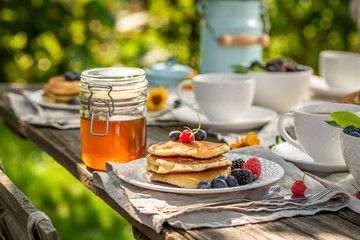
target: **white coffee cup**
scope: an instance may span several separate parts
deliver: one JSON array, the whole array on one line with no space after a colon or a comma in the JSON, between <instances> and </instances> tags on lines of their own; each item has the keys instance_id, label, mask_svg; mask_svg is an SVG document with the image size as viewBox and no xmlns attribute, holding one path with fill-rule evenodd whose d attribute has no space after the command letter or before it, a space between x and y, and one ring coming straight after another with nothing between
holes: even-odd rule
<instances>
[{"instance_id":1,"label":"white coffee cup","mask_svg":"<svg viewBox=\"0 0 360 240\"><path fill-rule=\"evenodd\" d=\"M322 163L338 165L345 165L340 145L340 128L336 128L328 125L325 121L331 121L330 113L338 111L360 112L360 106L350 104L329 103L315 104L299 106L295 108L294 112L281 114L278 123L278 129L281 136L289 143L305 152L317 163ZM284 125L286 118L293 118L294 122L295 132L297 140L293 139L285 130Z\"/></svg>"},{"instance_id":2,"label":"white coffee cup","mask_svg":"<svg viewBox=\"0 0 360 240\"><path fill-rule=\"evenodd\" d=\"M328 85L333 88L346 89L350 89L355 91L360 89L360 54L351 52L339 51L321 51L319 59L319 68L320 76L325 79Z\"/></svg>"},{"instance_id":3,"label":"white coffee cup","mask_svg":"<svg viewBox=\"0 0 360 240\"><path fill-rule=\"evenodd\" d=\"M255 79L249 76L246 76L242 74L228 73L210 73L208 74L200 74L196 76L190 81L184 81L177 86L178 94L182 102L188 105L192 108L196 108L206 116L210 120L216 122L237 122L251 106L254 98L255 86ZM193 86L193 95L189 94L189 90L183 90L184 84L189 84Z\"/></svg>"}]
</instances>

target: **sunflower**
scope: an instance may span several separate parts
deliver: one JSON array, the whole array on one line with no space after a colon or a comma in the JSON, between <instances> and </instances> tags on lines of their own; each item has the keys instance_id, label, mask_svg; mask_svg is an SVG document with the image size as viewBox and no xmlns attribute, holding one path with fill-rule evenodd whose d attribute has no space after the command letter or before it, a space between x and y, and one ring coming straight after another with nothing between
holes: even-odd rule
<instances>
[{"instance_id":1,"label":"sunflower","mask_svg":"<svg viewBox=\"0 0 360 240\"><path fill-rule=\"evenodd\" d=\"M254 132L249 132L246 137L242 137L240 143L237 139L235 143L230 145L232 149L236 149L244 147L260 145L260 140L258 135L254 135Z\"/></svg>"},{"instance_id":2,"label":"sunflower","mask_svg":"<svg viewBox=\"0 0 360 240\"><path fill-rule=\"evenodd\" d=\"M152 111L156 111L161 110L165 108L165 103L167 99L167 91L162 84L159 88L154 87L153 90L149 91L149 93L147 99L147 106L148 110Z\"/></svg>"}]
</instances>

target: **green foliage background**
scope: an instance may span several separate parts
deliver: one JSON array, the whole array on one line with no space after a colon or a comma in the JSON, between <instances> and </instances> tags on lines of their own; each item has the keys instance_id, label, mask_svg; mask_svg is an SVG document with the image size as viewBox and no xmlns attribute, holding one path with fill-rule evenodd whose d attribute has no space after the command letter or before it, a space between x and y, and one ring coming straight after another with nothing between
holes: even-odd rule
<instances>
[{"instance_id":1,"label":"green foliage background","mask_svg":"<svg viewBox=\"0 0 360 240\"><path fill-rule=\"evenodd\" d=\"M195 0L49 0L2 0L0 4L0 82L46 82L49 77L61 74L67 70L84 69L93 67L122 66L145 67L157 61L163 61L172 54L181 63L198 69L199 65L199 24L201 17L196 11ZM7 174L38 208L49 215L63 239L127 239L131 238L131 226L104 203L92 194L59 165L30 142L16 137L0 123L0 159L4 163ZM331 0L264 0L267 5L272 27L270 31L271 43L264 51L264 61L277 57L286 57L312 67L317 73L319 51L329 49L351 51L355 51L358 43L356 27L349 14L349 1ZM121 22L128 13L148 14L145 23L128 31L122 31ZM135 20L131 20L124 25L131 25Z\"/></svg>"}]
</instances>

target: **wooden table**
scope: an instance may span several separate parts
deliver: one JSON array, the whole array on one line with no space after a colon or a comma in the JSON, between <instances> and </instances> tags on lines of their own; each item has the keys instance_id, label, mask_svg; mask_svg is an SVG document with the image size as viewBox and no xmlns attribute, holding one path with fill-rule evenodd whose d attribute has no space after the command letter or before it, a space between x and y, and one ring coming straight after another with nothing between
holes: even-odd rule
<instances>
[{"instance_id":1,"label":"wooden table","mask_svg":"<svg viewBox=\"0 0 360 240\"><path fill-rule=\"evenodd\" d=\"M21 121L14 115L4 94L9 91L16 92L22 89L29 89L34 90L39 89L42 85L0 84L0 115L4 120L8 127L15 133L31 140L40 148L51 156L79 180L85 186L109 205L128 221L132 224L135 238L140 239L248 239L354 239L360 239L360 215L346 208L337 212L322 212L313 216L300 216L289 218L285 218L270 222L233 227L213 229L207 228L194 229L186 231L165 224L162 231L159 235L152 229L143 225L132 218L125 210L118 206L112 198L104 191L94 186L92 178L92 171L81 161L80 142L80 134L79 129L71 130L59 130L51 128L31 126ZM173 128L167 128L152 126L148 128L148 145L167 139L168 131Z\"/></svg>"}]
</instances>

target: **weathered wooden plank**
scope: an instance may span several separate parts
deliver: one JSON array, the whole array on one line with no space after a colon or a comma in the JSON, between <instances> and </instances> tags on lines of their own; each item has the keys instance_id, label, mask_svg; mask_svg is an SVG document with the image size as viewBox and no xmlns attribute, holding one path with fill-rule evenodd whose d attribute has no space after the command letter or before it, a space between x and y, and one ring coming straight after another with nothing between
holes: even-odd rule
<instances>
[{"instance_id":1,"label":"weathered wooden plank","mask_svg":"<svg viewBox=\"0 0 360 240\"><path fill-rule=\"evenodd\" d=\"M3 171L0 171L0 205L4 207L5 211L10 215L19 228L20 228L24 235L28 235L27 223L30 215L38 211L26 197L11 181L4 173ZM58 235L56 230L48 219L44 218L37 224L38 228L35 229L34 234L39 234L42 239L59 239Z\"/></svg>"},{"instance_id":2,"label":"weathered wooden plank","mask_svg":"<svg viewBox=\"0 0 360 240\"><path fill-rule=\"evenodd\" d=\"M326 213L319 214L312 216L308 216L292 218L288 218L280 220L282 222L288 225L293 228L301 231L306 232L317 239L331 240L344 239L360 239L360 228L347 220L335 215L336 214L326 212Z\"/></svg>"}]
</instances>

